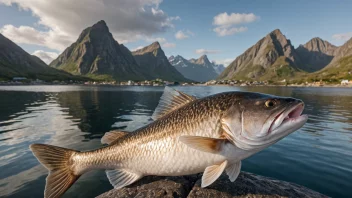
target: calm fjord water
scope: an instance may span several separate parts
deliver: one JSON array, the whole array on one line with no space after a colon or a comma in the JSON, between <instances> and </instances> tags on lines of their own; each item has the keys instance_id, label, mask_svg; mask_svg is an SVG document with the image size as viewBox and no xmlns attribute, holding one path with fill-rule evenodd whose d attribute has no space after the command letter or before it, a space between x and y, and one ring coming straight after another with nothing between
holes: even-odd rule
<instances>
[{"instance_id":1,"label":"calm fjord water","mask_svg":"<svg viewBox=\"0 0 352 198\"><path fill-rule=\"evenodd\" d=\"M0 86L0 197L42 197L47 173L46 169L40 165L27 147L33 143L45 143L80 150L88 150L101 147L100 140L104 133L113 129L120 129L131 131L148 123L163 91L163 87L105 87L83 86ZM196 96L201 97L221 92L242 90L260 92L283 96L289 96L302 99L306 104L304 113L310 115L308 122L304 127L267 149L243 161L242 170L300 184L332 197L352 197L352 89L338 88L297 88L275 87L227 87L223 86L211 87L194 86L196 87L174 87L177 89ZM112 188L105 175L104 171L94 171L82 176L70 189L64 197L94 197Z\"/></svg>"}]
</instances>

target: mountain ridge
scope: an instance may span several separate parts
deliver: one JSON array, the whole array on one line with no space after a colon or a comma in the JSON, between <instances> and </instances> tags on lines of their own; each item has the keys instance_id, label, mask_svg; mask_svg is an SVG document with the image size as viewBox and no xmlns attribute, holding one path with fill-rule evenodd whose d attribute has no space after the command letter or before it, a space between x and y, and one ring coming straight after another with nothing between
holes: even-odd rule
<instances>
[{"instance_id":1,"label":"mountain ridge","mask_svg":"<svg viewBox=\"0 0 352 198\"><path fill-rule=\"evenodd\" d=\"M338 48L327 41L324 40L318 37L314 37L306 43L304 45L300 45L296 50L302 60L302 63L305 65L304 70L308 72L314 72L322 69L328 65L331 62L335 55Z\"/></svg>"},{"instance_id":2,"label":"mountain ridge","mask_svg":"<svg viewBox=\"0 0 352 198\"><path fill-rule=\"evenodd\" d=\"M239 56L219 75L218 79L269 79L287 77L292 77L295 73L300 71L300 65L301 61L299 57L289 39L284 36L278 28L274 30L261 39L255 44L249 48L243 53Z\"/></svg>"},{"instance_id":3,"label":"mountain ridge","mask_svg":"<svg viewBox=\"0 0 352 198\"><path fill-rule=\"evenodd\" d=\"M20 47L9 39L4 36L0 33L0 78L7 79L11 79L14 77L26 77L31 79L52 80L61 80L80 79L79 77L75 77L65 72L61 71L55 69L50 67L46 64L39 58L26 52Z\"/></svg>"},{"instance_id":4,"label":"mountain ridge","mask_svg":"<svg viewBox=\"0 0 352 198\"><path fill-rule=\"evenodd\" d=\"M192 58L188 60L179 55L175 56L177 57L171 56L169 57L169 61L171 64L173 66L183 75L187 78L198 82L205 82L216 78L218 75L214 68L214 65L211 63L206 55L203 55L197 59Z\"/></svg>"},{"instance_id":5,"label":"mountain ridge","mask_svg":"<svg viewBox=\"0 0 352 198\"><path fill-rule=\"evenodd\" d=\"M136 61L142 68L150 73L152 77L151 79L160 78L164 80L174 81L181 82L190 81L190 80L186 78L170 64L166 56L159 43L160 42L153 42L153 43L149 45L137 50L132 52L132 54L134 57Z\"/></svg>"}]
</instances>

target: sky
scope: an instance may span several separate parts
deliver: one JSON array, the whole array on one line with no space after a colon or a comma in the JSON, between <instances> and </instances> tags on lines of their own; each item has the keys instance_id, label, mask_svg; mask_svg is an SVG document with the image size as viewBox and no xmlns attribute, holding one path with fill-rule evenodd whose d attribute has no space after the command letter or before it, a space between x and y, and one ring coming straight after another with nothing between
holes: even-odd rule
<instances>
[{"instance_id":1,"label":"sky","mask_svg":"<svg viewBox=\"0 0 352 198\"><path fill-rule=\"evenodd\" d=\"M339 46L352 37L352 1L333 1L323 0L319 1L305 0L286 1L282 0L251 0L221 0L215 1L203 0L77 0L0 0L0 33L13 41L29 53L36 55L48 63L54 59L77 39L82 30L101 20L105 20L112 34L117 41L124 44L132 51L158 40L167 56L180 55L188 59L207 54L210 60L227 65L251 46L275 29L280 29L295 47L305 43L314 37L319 37Z\"/></svg>"}]
</instances>

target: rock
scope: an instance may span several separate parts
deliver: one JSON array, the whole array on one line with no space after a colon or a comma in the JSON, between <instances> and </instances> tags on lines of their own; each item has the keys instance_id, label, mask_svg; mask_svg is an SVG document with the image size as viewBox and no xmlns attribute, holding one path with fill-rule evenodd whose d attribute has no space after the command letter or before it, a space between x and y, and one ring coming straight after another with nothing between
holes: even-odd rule
<instances>
[{"instance_id":1,"label":"rock","mask_svg":"<svg viewBox=\"0 0 352 198\"><path fill-rule=\"evenodd\" d=\"M302 186L287 182L276 180L246 172L242 172L233 184L224 173L217 181L207 188L200 188L201 180L201 174L189 176L175 177L166 177L148 176L129 186L118 190L113 189L97 197L100 198L119 198L142 197L183 197L194 198L207 197L211 198L215 197L230 198L238 197L239 198L265 198L288 197L300 197L305 198L312 197L317 198L326 196Z\"/></svg>"},{"instance_id":2,"label":"rock","mask_svg":"<svg viewBox=\"0 0 352 198\"><path fill-rule=\"evenodd\" d=\"M148 176L127 187L117 190L113 189L97 197L99 198L126 198L135 197L146 198L169 197L186 197L199 177L200 176L194 175L193 176L171 177L166 177Z\"/></svg>"}]
</instances>

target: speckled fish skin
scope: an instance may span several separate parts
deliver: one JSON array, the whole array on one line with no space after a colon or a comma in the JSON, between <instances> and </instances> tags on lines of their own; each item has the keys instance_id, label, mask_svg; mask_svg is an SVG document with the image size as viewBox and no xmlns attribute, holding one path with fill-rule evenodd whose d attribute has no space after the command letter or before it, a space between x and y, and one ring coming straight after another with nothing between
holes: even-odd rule
<instances>
[{"instance_id":1,"label":"speckled fish skin","mask_svg":"<svg viewBox=\"0 0 352 198\"><path fill-rule=\"evenodd\" d=\"M220 94L218 95L194 101L144 127L141 128L119 139L110 146L90 152L81 153L73 157L74 164L77 164L77 172L80 173L90 169L102 168L106 169L125 168L132 169L145 175L160 175L169 176L184 175L202 172L207 166L219 163L225 159L224 156L204 152L193 149L178 141L179 136L186 135L220 138L222 135L220 119L222 114L236 99L235 95L229 94Z\"/></svg>"},{"instance_id":2,"label":"speckled fish skin","mask_svg":"<svg viewBox=\"0 0 352 198\"><path fill-rule=\"evenodd\" d=\"M302 100L248 92L229 92L214 95L199 99L194 98L175 109L167 107L168 112L162 112L156 111L161 117L149 124L126 135L121 135L108 146L93 151L81 152L49 145L39 144L34 144L30 147L36 157L49 171L44 195L51 198L60 196L83 174L91 170L98 169L114 170L107 173L110 183L116 188L120 188L130 184L147 175L176 176L193 174L205 171L202 180L202 187L206 187L216 180L225 169L231 181L235 180L240 172L241 160L246 158L278 141L304 125L308 116L300 116L304 106ZM168 95L160 101L174 98ZM180 102L179 97L174 101L169 104ZM193 137L199 137L195 142ZM193 141L181 141L187 139ZM165 104L159 105L164 108ZM201 144L197 145L198 139ZM202 147L203 143L207 147Z\"/></svg>"},{"instance_id":3,"label":"speckled fish skin","mask_svg":"<svg viewBox=\"0 0 352 198\"><path fill-rule=\"evenodd\" d=\"M221 119L223 114L234 104L239 103L243 100L254 99L258 98L260 100L272 97L267 95L261 94L242 92L232 92L219 94L196 100L175 111L170 113L154 122L131 133L119 139L112 145L92 152L80 153L72 158L76 166L77 174L81 174L87 170L100 168L105 169L111 169L122 168L131 169L144 175L155 175L172 176L192 174L202 172L208 166L220 163L226 159L236 161L243 159L258 151L249 152L241 150L229 143L227 146L232 147L232 153L227 153L227 156L200 151L189 147L178 140L179 136L197 136L217 138L223 137L223 131L221 128ZM235 159L227 159L231 157Z\"/></svg>"}]
</instances>

